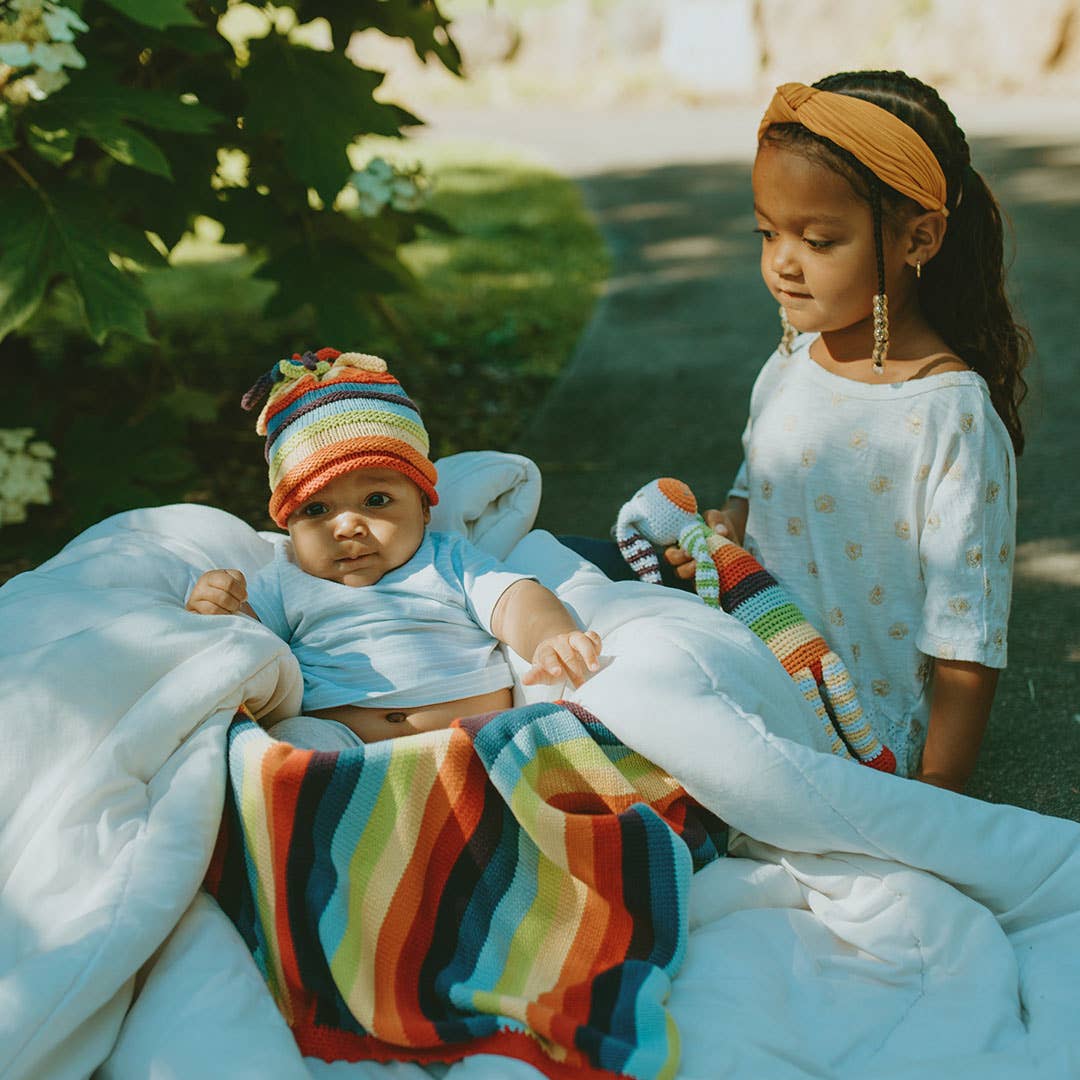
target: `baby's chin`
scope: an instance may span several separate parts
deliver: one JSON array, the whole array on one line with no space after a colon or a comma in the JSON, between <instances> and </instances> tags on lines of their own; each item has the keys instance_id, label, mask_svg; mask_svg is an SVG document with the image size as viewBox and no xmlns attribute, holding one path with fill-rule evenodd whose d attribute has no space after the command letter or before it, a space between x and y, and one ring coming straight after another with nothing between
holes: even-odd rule
<instances>
[{"instance_id":1,"label":"baby's chin","mask_svg":"<svg viewBox=\"0 0 1080 1080\"><path fill-rule=\"evenodd\" d=\"M364 587L376 584L388 571L386 567L378 566L349 566L343 567L336 562L314 566L298 563L299 568L308 575L350 587Z\"/></svg>"},{"instance_id":2,"label":"baby's chin","mask_svg":"<svg viewBox=\"0 0 1080 1080\"><path fill-rule=\"evenodd\" d=\"M365 567L342 571L340 570L335 571L330 579L348 587L366 587L378 583L387 572L386 568Z\"/></svg>"},{"instance_id":3,"label":"baby's chin","mask_svg":"<svg viewBox=\"0 0 1080 1080\"><path fill-rule=\"evenodd\" d=\"M348 573L340 576L335 579L338 583L348 587L359 588L371 586L378 583L385 575L385 571L374 573Z\"/></svg>"}]
</instances>

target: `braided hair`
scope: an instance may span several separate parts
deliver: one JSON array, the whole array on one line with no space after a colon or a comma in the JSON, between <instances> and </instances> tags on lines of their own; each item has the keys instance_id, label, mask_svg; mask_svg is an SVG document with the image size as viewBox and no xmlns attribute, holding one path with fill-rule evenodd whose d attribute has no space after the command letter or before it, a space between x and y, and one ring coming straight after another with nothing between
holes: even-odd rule
<instances>
[{"instance_id":1,"label":"braided hair","mask_svg":"<svg viewBox=\"0 0 1080 1080\"><path fill-rule=\"evenodd\" d=\"M948 106L933 88L901 71L863 71L834 74L813 84L814 88L865 99L899 117L920 135L937 158L946 178L949 215L944 241L936 257L923 267L918 286L919 305L928 321L949 347L986 381L994 408L1006 427L1018 456L1025 442L1018 409L1028 390L1022 374L1032 349L1029 331L1015 320L1005 291L1004 232L1001 212L985 181L972 166L969 143ZM794 148L846 177L856 192L870 204L873 216L879 294L885 292L882 230L886 221L896 220L921 209L915 202L884 184L847 150L795 123L773 124L764 134L763 141Z\"/></svg>"}]
</instances>

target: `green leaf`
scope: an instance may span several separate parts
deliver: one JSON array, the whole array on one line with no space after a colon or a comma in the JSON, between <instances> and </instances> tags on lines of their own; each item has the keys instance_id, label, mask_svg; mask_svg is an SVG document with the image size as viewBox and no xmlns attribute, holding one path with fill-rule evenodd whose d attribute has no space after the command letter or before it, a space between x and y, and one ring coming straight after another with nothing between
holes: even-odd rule
<instances>
[{"instance_id":1,"label":"green leaf","mask_svg":"<svg viewBox=\"0 0 1080 1080\"><path fill-rule=\"evenodd\" d=\"M0 245L0 340L27 320L37 308L55 272L51 247L51 238L47 220L42 221L41 207L27 188L9 194L5 191L4 202L7 222Z\"/></svg>"},{"instance_id":2,"label":"green leaf","mask_svg":"<svg viewBox=\"0 0 1080 1080\"><path fill-rule=\"evenodd\" d=\"M173 177L170 162L158 143L130 125L131 121L167 132L197 134L209 131L221 119L220 114L199 104L186 104L177 97L160 91L142 90L111 82L105 72L75 77L69 85L42 104L27 111L28 127L32 127L31 146L54 165L64 164L71 158L76 137L89 137L119 163L165 178Z\"/></svg>"},{"instance_id":3,"label":"green leaf","mask_svg":"<svg viewBox=\"0 0 1080 1080\"><path fill-rule=\"evenodd\" d=\"M322 16L330 23L335 43L344 48L353 32L374 27L388 36L411 40L417 56L422 60L433 52L452 73L460 74L461 58L456 46L445 31L451 23L439 13L437 6L429 1L388 3L383 0L298 0L293 4L302 23Z\"/></svg>"},{"instance_id":4,"label":"green leaf","mask_svg":"<svg viewBox=\"0 0 1080 1080\"><path fill-rule=\"evenodd\" d=\"M201 133L209 131L224 118L216 111L198 103L186 103L177 95L158 90L144 89L123 85L115 80L103 63L99 70L76 73L66 87L43 102L28 109L27 118L38 126L50 130L67 128L78 131L91 124L115 124L125 120L159 130L187 133Z\"/></svg>"},{"instance_id":5,"label":"green leaf","mask_svg":"<svg viewBox=\"0 0 1080 1080\"><path fill-rule=\"evenodd\" d=\"M198 21L187 7L185 0L104 0L107 4L138 23L157 29L161 29L171 26L184 26L197 25Z\"/></svg>"},{"instance_id":6,"label":"green leaf","mask_svg":"<svg viewBox=\"0 0 1080 1080\"><path fill-rule=\"evenodd\" d=\"M17 144L11 111L7 103L0 101L0 152L14 148Z\"/></svg>"},{"instance_id":7,"label":"green leaf","mask_svg":"<svg viewBox=\"0 0 1080 1080\"><path fill-rule=\"evenodd\" d=\"M45 129L36 124L27 124L26 129L27 143L38 155L51 164L57 166L63 165L73 157L76 140L75 134L67 128L60 128L53 130Z\"/></svg>"},{"instance_id":8,"label":"green leaf","mask_svg":"<svg viewBox=\"0 0 1080 1080\"><path fill-rule=\"evenodd\" d=\"M447 236L460 236L462 231L440 214L426 210L415 211L411 216L417 225L421 225L436 233Z\"/></svg>"},{"instance_id":9,"label":"green leaf","mask_svg":"<svg viewBox=\"0 0 1080 1080\"><path fill-rule=\"evenodd\" d=\"M109 257L121 239L126 247L132 238L99 212L91 190L67 184L59 187L16 190L4 198L8 224L0 241L0 338L24 323L36 309L49 285L58 277L68 277L78 293L91 336L100 344L110 332L117 329L146 342L151 340L146 327L146 300L138 281L115 267Z\"/></svg>"},{"instance_id":10,"label":"green leaf","mask_svg":"<svg viewBox=\"0 0 1080 1080\"><path fill-rule=\"evenodd\" d=\"M203 422L211 422L216 419L220 408L220 396L211 392L190 387L179 386L162 396L159 404L163 410L181 419Z\"/></svg>"},{"instance_id":11,"label":"green leaf","mask_svg":"<svg viewBox=\"0 0 1080 1080\"><path fill-rule=\"evenodd\" d=\"M277 283L278 291L267 304L267 314L273 316L289 314L306 303L314 307L321 339L329 343L346 342L334 346L340 348L354 347L370 325L369 307L366 298L369 294L396 288L396 282L368 260L362 252L345 244L329 241L318 245L317 251L302 243L275 254L255 272L257 277L271 279Z\"/></svg>"},{"instance_id":12,"label":"green leaf","mask_svg":"<svg viewBox=\"0 0 1080 1080\"><path fill-rule=\"evenodd\" d=\"M281 208L271 195L261 195L251 187L229 190L223 197L219 205L210 215L221 223L225 230L224 240L228 243L245 243L254 250L266 242L267 238L283 232L284 221Z\"/></svg>"},{"instance_id":13,"label":"green leaf","mask_svg":"<svg viewBox=\"0 0 1080 1080\"><path fill-rule=\"evenodd\" d=\"M168 248L172 248L188 229L198 214L214 216L219 194L211 189L210 180L217 163L217 140L209 136L181 135L165 132L157 140L172 165L173 180L169 180L134 169L109 169L104 179L103 196L113 208L113 215L160 236Z\"/></svg>"},{"instance_id":14,"label":"green leaf","mask_svg":"<svg viewBox=\"0 0 1080 1080\"><path fill-rule=\"evenodd\" d=\"M221 60L223 66L231 61L234 55L232 47L216 30L216 26L207 26L201 23L197 26L182 26L157 32L161 40L156 43L151 39L151 47L167 47L182 53L200 57L216 57ZM224 13L215 10L215 16Z\"/></svg>"},{"instance_id":15,"label":"green leaf","mask_svg":"<svg viewBox=\"0 0 1080 1080\"><path fill-rule=\"evenodd\" d=\"M361 134L399 135L401 125L394 107L376 102L372 96L384 75L357 67L344 54L321 52L291 43L281 36L273 33L266 38L250 42L251 61L241 74L248 99L244 131L277 136L282 140L290 169L305 185L315 189L328 206L333 201L352 171L346 153L347 147Z\"/></svg>"},{"instance_id":16,"label":"green leaf","mask_svg":"<svg viewBox=\"0 0 1080 1080\"><path fill-rule=\"evenodd\" d=\"M72 527L78 529L117 511L179 499L183 483L194 475L194 460L185 448L186 424L156 408L151 414L134 424L128 419L128 410L76 416L58 444L58 462L62 470L63 500L72 517ZM109 462L109 468L102 469L102 462Z\"/></svg>"},{"instance_id":17,"label":"green leaf","mask_svg":"<svg viewBox=\"0 0 1080 1080\"><path fill-rule=\"evenodd\" d=\"M84 120L79 123L80 133L92 139L110 156L121 164L137 168L155 175L171 179L172 175L169 163L158 145L141 133L119 120Z\"/></svg>"}]
</instances>

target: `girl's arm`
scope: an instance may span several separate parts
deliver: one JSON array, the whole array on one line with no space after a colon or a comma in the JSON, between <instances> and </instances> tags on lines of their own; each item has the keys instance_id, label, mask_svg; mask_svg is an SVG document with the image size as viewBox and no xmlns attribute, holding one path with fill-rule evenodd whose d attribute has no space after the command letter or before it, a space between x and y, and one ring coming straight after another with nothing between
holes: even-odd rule
<instances>
[{"instance_id":1,"label":"girl's arm","mask_svg":"<svg viewBox=\"0 0 1080 1080\"><path fill-rule=\"evenodd\" d=\"M600 638L594 631L582 632L570 612L556 596L536 581L520 579L505 590L499 599L492 614L491 627L493 635L533 665L521 680L527 685L539 682L553 683L567 679L576 687L599 668Z\"/></svg>"},{"instance_id":2,"label":"girl's arm","mask_svg":"<svg viewBox=\"0 0 1080 1080\"><path fill-rule=\"evenodd\" d=\"M920 770L916 779L961 793L975 766L999 677L999 670L971 662L945 660L938 658L935 662L929 724Z\"/></svg>"},{"instance_id":3,"label":"girl's arm","mask_svg":"<svg viewBox=\"0 0 1080 1080\"><path fill-rule=\"evenodd\" d=\"M742 545L745 534L749 508L749 503L747 499L737 496L730 496L721 510L709 510L704 512L706 523L713 528L721 527L718 531L736 544Z\"/></svg>"}]
</instances>

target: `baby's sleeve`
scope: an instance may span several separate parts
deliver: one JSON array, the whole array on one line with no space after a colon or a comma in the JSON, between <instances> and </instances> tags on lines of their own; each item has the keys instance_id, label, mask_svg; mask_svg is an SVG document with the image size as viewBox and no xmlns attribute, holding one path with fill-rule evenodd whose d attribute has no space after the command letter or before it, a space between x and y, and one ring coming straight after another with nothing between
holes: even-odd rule
<instances>
[{"instance_id":1,"label":"baby's sleeve","mask_svg":"<svg viewBox=\"0 0 1080 1080\"><path fill-rule=\"evenodd\" d=\"M460 580L467 608L471 617L490 634L492 614L499 600L508 587L522 580L536 580L535 576L522 574L512 571L497 559L483 551L464 538L455 536L453 559L455 570Z\"/></svg>"},{"instance_id":2,"label":"baby's sleeve","mask_svg":"<svg viewBox=\"0 0 1080 1080\"><path fill-rule=\"evenodd\" d=\"M262 624L287 643L293 635L285 613L283 592L280 574L279 557L276 552L274 559L247 580L247 601Z\"/></svg>"},{"instance_id":3,"label":"baby's sleeve","mask_svg":"<svg viewBox=\"0 0 1080 1080\"><path fill-rule=\"evenodd\" d=\"M989 408L981 412L960 412L954 419L956 427L940 466L937 484L930 496L920 539L920 556L925 586L925 598L916 645L924 654L938 658L974 662L996 669L1007 666L1007 627L1011 597L1015 536L1016 506L1015 461L1011 442L999 418Z\"/></svg>"}]
</instances>

